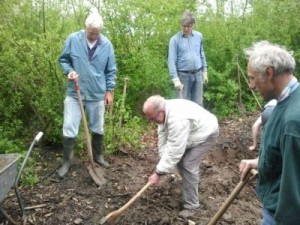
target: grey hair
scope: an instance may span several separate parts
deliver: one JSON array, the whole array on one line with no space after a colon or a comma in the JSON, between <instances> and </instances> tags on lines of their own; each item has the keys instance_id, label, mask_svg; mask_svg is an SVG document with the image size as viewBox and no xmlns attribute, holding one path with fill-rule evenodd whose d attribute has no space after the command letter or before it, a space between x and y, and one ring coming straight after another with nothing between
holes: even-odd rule
<instances>
[{"instance_id":1,"label":"grey hair","mask_svg":"<svg viewBox=\"0 0 300 225\"><path fill-rule=\"evenodd\" d=\"M143 108L143 112L145 113L150 109L148 108L153 108L153 112L156 113L160 111L160 110L164 110L165 108L166 101L165 98L159 95L155 95L150 97L144 102Z\"/></svg>"},{"instance_id":2,"label":"grey hair","mask_svg":"<svg viewBox=\"0 0 300 225\"><path fill-rule=\"evenodd\" d=\"M189 24L194 25L195 23L195 17L192 12L191 12L187 10L185 11L184 11L182 16L181 23L182 24Z\"/></svg>"},{"instance_id":3,"label":"grey hair","mask_svg":"<svg viewBox=\"0 0 300 225\"><path fill-rule=\"evenodd\" d=\"M254 71L258 72L261 77L264 76L268 67L272 67L274 71L274 75L279 75L285 73L291 74L295 71L296 63L292 51L288 51L284 46L280 46L276 44L271 43L267 41L261 41L255 43L250 47L244 50L246 57L249 61Z\"/></svg>"},{"instance_id":4,"label":"grey hair","mask_svg":"<svg viewBox=\"0 0 300 225\"><path fill-rule=\"evenodd\" d=\"M99 14L98 12L93 12L86 18L85 25L87 27L97 28L101 30L102 30L104 25L103 22L102 18Z\"/></svg>"}]
</instances>

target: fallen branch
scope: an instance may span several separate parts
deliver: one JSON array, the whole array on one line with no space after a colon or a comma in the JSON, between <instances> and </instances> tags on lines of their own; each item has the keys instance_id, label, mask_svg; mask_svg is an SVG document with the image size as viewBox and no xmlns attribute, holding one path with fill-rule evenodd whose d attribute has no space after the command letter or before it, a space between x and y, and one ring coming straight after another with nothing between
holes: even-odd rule
<instances>
[{"instance_id":1,"label":"fallen branch","mask_svg":"<svg viewBox=\"0 0 300 225\"><path fill-rule=\"evenodd\" d=\"M14 225L17 225L17 223L3 210L1 206L0 207L0 211L9 222Z\"/></svg>"},{"instance_id":2,"label":"fallen branch","mask_svg":"<svg viewBox=\"0 0 300 225\"><path fill-rule=\"evenodd\" d=\"M22 225L26 225L27 223L27 216L25 216L21 224Z\"/></svg>"},{"instance_id":3,"label":"fallen branch","mask_svg":"<svg viewBox=\"0 0 300 225\"><path fill-rule=\"evenodd\" d=\"M130 196L134 193L133 192L129 193L117 194L110 195L105 197L111 198L122 197L124 197Z\"/></svg>"},{"instance_id":4,"label":"fallen branch","mask_svg":"<svg viewBox=\"0 0 300 225\"><path fill-rule=\"evenodd\" d=\"M43 216L45 217L46 217L46 218L51 216L53 213L51 213L53 212L49 213Z\"/></svg>"},{"instance_id":5,"label":"fallen branch","mask_svg":"<svg viewBox=\"0 0 300 225\"><path fill-rule=\"evenodd\" d=\"M47 204L42 204L33 206L25 207L25 210L35 209L38 208L42 208L47 206Z\"/></svg>"},{"instance_id":6,"label":"fallen branch","mask_svg":"<svg viewBox=\"0 0 300 225\"><path fill-rule=\"evenodd\" d=\"M60 183L61 182L57 179L54 179L50 178L49 181L56 183Z\"/></svg>"},{"instance_id":7,"label":"fallen branch","mask_svg":"<svg viewBox=\"0 0 300 225\"><path fill-rule=\"evenodd\" d=\"M39 179L39 183L40 183L49 177L55 172L57 171L57 169L62 165L58 165L47 174Z\"/></svg>"},{"instance_id":8,"label":"fallen branch","mask_svg":"<svg viewBox=\"0 0 300 225\"><path fill-rule=\"evenodd\" d=\"M166 206L167 205L164 205L159 202L154 200L147 197L141 197L141 199L144 199L151 202L156 204L160 206L158 207L162 207L168 210L168 211L172 211L175 210L171 208ZM153 205L152 205L153 207L155 206ZM159 209L158 210L159 212Z\"/></svg>"}]
</instances>

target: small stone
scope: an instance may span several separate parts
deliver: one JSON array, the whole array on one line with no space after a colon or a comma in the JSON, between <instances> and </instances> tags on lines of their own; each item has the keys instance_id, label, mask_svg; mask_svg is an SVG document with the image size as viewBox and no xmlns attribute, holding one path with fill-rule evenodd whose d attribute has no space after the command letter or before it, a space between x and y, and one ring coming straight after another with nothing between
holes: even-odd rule
<instances>
[{"instance_id":1,"label":"small stone","mask_svg":"<svg viewBox=\"0 0 300 225\"><path fill-rule=\"evenodd\" d=\"M76 224L81 224L83 220L81 218L77 218L74 222Z\"/></svg>"}]
</instances>

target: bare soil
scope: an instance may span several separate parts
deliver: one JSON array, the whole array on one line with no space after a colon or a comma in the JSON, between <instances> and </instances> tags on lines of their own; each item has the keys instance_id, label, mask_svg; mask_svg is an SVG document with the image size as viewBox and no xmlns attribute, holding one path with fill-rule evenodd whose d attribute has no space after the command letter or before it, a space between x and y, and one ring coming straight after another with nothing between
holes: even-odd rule
<instances>
[{"instance_id":1,"label":"bare soil","mask_svg":"<svg viewBox=\"0 0 300 225\"><path fill-rule=\"evenodd\" d=\"M149 132L141 141L147 145L147 149L142 152L135 151L128 149L119 151L118 155L108 156L107 159L112 166L104 170L107 183L98 188L90 176L86 167L86 157L76 158L75 162L66 178L62 180L58 178L55 172L60 163L56 158L61 157L61 149L43 147L39 149L41 158L35 167L40 177L40 182L34 187L21 186L20 190L26 208L25 212L26 218L24 224L31 224L38 225L45 224L49 225L54 224L62 225L81 224L90 225L99 224L100 219L113 211L118 209L128 202L147 182L148 177L152 174L158 161L156 146L156 136L155 129L149 128ZM201 206L196 215L188 219L198 225L208 224L210 220L215 214L239 182L238 166L241 159L248 158L253 158L257 156L257 151L249 151L248 148L251 144L251 128L259 113L253 113L237 118L226 119L219 122L220 126L220 137L215 147L206 155L201 164L199 194ZM123 213L116 219L116 224L131 225L171 225L188 224L188 220L178 218L181 200L181 182L179 176L165 175L158 186L150 187ZM260 225L261 213L261 205L254 190L256 181L251 181L241 192L233 202L220 220L218 225ZM21 224L20 209L15 193L12 189L1 203L2 208L19 224ZM0 212L0 225L10 224Z\"/></svg>"}]
</instances>

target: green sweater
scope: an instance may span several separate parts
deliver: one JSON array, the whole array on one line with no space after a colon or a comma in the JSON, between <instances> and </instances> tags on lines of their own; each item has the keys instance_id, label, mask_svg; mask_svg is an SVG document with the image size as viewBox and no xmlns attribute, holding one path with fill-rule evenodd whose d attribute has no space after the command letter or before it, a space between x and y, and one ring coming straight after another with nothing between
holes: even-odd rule
<instances>
[{"instance_id":1,"label":"green sweater","mask_svg":"<svg viewBox=\"0 0 300 225\"><path fill-rule=\"evenodd\" d=\"M275 213L275 220L277 225L295 225L300 223L300 138L300 85L296 90L292 92L290 96L281 102L278 103L270 117L263 133L258 165L259 173L259 178L257 188L258 195L262 202L264 207L274 213Z\"/></svg>"}]
</instances>

